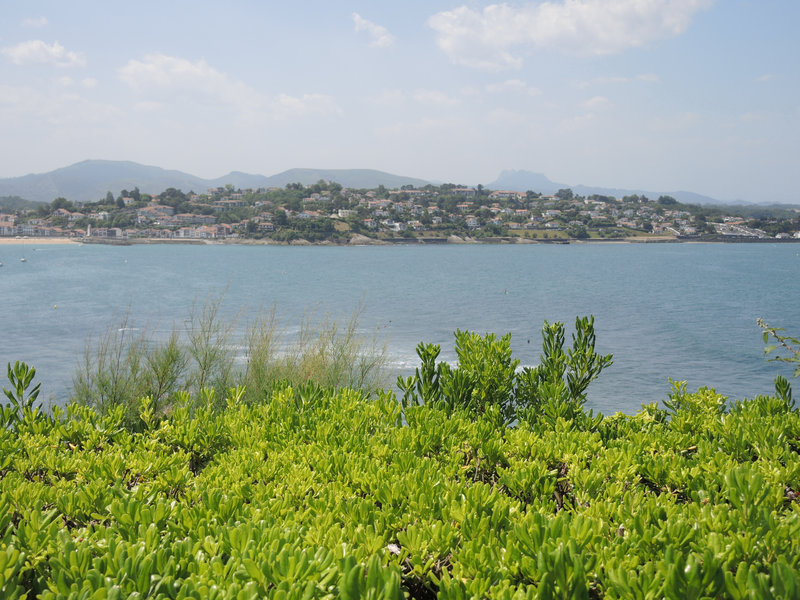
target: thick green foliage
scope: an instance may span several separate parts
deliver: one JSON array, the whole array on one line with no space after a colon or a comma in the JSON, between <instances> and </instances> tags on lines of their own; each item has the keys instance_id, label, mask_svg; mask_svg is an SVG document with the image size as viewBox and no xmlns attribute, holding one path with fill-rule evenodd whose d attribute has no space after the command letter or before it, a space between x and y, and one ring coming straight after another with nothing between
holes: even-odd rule
<instances>
[{"instance_id":1,"label":"thick green foliage","mask_svg":"<svg viewBox=\"0 0 800 600\"><path fill-rule=\"evenodd\" d=\"M766 345L772 339L775 343L765 347L765 354L769 355L779 350L784 351L785 356L774 356L769 360L784 362L796 365L793 375L796 377L800 375L800 339L785 334L783 328L772 327L759 318L756 322L762 330L763 341Z\"/></svg>"},{"instance_id":2,"label":"thick green foliage","mask_svg":"<svg viewBox=\"0 0 800 600\"><path fill-rule=\"evenodd\" d=\"M612 355L599 355L595 351L594 317L576 317L572 348L564 352L564 324L557 322L551 325L546 320L542 331L543 349L540 365L532 369L527 367L518 377L517 392L517 402L520 408L520 419L530 424L541 420L554 424L557 418L585 420L589 427L594 423L594 415L584 413L582 408L586 400L586 388L604 369L612 364Z\"/></svg>"},{"instance_id":3,"label":"thick green foliage","mask_svg":"<svg viewBox=\"0 0 800 600\"><path fill-rule=\"evenodd\" d=\"M419 343L417 353L421 360L421 366L417 368L414 376L405 379L398 377L398 387L404 392L401 402L404 407L428 405L443 409L450 413L460 409L474 415L482 415L493 408L507 421L513 418L515 407L513 391L519 360L511 360L510 333L498 339L493 333L483 336L467 331L457 331L455 349L460 363L455 369L445 362L435 362L440 352L439 345Z\"/></svg>"},{"instance_id":4,"label":"thick green foliage","mask_svg":"<svg viewBox=\"0 0 800 600\"><path fill-rule=\"evenodd\" d=\"M443 408L450 413L458 409L477 416L493 412L506 424L518 419L531 424L542 421L554 425L557 419L582 420L589 426L595 426L601 419L583 411L588 386L612 361L611 355L600 355L595 352L594 317L577 317L572 348L564 350L565 327L563 323L545 324L542 330L543 346L540 365L518 371L519 361L512 358L510 333L498 339L493 333L482 336L472 332L457 331L455 335L458 364L455 368L444 362L435 363L441 347L431 344L419 344L416 351L422 363L413 376L398 379L397 385L403 393L401 402L404 407L425 404Z\"/></svg>"},{"instance_id":5,"label":"thick green foliage","mask_svg":"<svg viewBox=\"0 0 800 600\"><path fill-rule=\"evenodd\" d=\"M690 393L678 383L664 409L649 405L633 416L618 414L600 421L556 416L509 428L502 423L503 399L491 394L516 392L506 384L513 364L503 338L460 337L459 347L493 355L499 364L462 363L470 395L456 396L453 372L435 364L436 348L422 346L423 364L404 408L390 392L369 399L361 391L307 385L278 387L263 404L248 404L240 387L219 400L211 393L179 395L169 413L155 411L152 397L140 402L135 432L128 427L123 406L102 413L75 404L50 416L40 412L0 427L0 598L45 598L404 598L800 598L800 413L784 393L727 405L712 389ZM22 370L14 373L14 398L27 398L31 382ZM463 398L473 413L447 404L447 396ZM577 369L573 381L587 381Z\"/></svg>"},{"instance_id":6,"label":"thick green foliage","mask_svg":"<svg viewBox=\"0 0 800 600\"><path fill-rule=\"evenodd\" d=\"M30 391L28 390L35 376L35 369L22 362L17 361L13 367L8 362L7 369L7 376L12 388L10 390L4 387L2 391L11 404L0 406L0 428L11 424L19 423L25 420L33 419L38 415L40 408L32 406L40 393L40 384L36 384Z\"/></svg>"},{"instance_id":7,"label":"thick green foliage","mask_svg":"<svg viewBox=\"0 0 800 600\"><path fill-rule=\"evenodd\" d=\"M134 327L127 317L87 346L82 362L74 376L72 400L96 408L102 413L124 405L127 426L135 426L138 420L138 407L142 398L150 397L153 414L159 415L170 411L183 392L197 397L206 389L214 389L219 409L229 386L239 384L244 386L246 399L251 402L261 402L270 397L274 389L288 384L299 386L309 381L332 387L356 387L373 392L384 385L385 348L359 335L358 308L344 325L326 316L318 320L311 318L304 320L296 337L291 340L280 330L275 312L258 312L239 340L234 335L236 320L225 320L220 314L222 298L211 298L201 306L195 306L185 323L186 329L180 336L176 330L165 340L152 339L147 329ZM246 349L246 361L237 360L237 348Z\"/></svg>"},{"instance_id":8,"label":"thick green foliage","mask_svg":"<svg viewBox=\"0 0 800 600\"><path fill-rule=\"evenodd\" d=\"M288 598L482 598L512 600L527 598L800 598L800 417L786 379L777 378L775 394L729 404L710 388L691 393L677 382L663 409L651 404L632 416L595 417L583 409L586 387L612 359L596 354L592 319L577 319L572 348L564 351L564 325L544 323L542 364L519 372L510 351L510 337L456 332L457 368L438 361L439 346L419 344L420 366L413 377L400 381L403 399L382 391L371 399L364 391L279 382L261 404L248 402L244 387L231 388L223 398L212 388L174 393L166 412L153 394L140 398L132 417L129 403L98 409L76 403L47 415L35 407L34 370L21 362L7 371L11 385L0 431L0 598L132 598L213 599Z\"/></svg>"}]
</instances>

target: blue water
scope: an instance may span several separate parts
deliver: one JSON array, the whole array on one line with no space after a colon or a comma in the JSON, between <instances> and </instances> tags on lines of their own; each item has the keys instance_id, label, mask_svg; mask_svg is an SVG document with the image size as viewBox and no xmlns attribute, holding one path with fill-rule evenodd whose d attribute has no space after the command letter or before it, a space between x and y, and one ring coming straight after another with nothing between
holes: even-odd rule
<instances>
[{"instance_id":1,"label":"blue water","mask_svg":"<svg viewBox=\"0 0 800 600\"><path fill-rule=\"evenodd\" d=\"M222 298L222 311L229 320L236 316L241 329L260 310L276 309L283 329L296 330L304 316L329 314L345 321L358 306L363 306L359 321L363 333L387 342L393 370L406 373L416 365L415 345L422 340L443 346L443 358L453 360L453 331L460 329L511 334L516 357L525 365L538 364L543 320L573 323L576 315L595 315L599 351L614 354L614 364L590 387L589 405L605 412L635 412L642 404L665 399L670 389L668 378L687 381L690 390L705 385L735 399L771 392L776 373L792 374L788 366L766 361L756 317L800 334L800 244L620 244L333 247L142 245L123 247L72 244L37 246L33 240L25 249L26 263L19 262L19 246L0 246L0 336L0 366L20 359L36 366L44 398L61 403L68 397L72 374L91 336L97 337L129 314L129 325L145 327L155 335L183 325L190 312L209 298Z\"/></svg>"}]
</instances>

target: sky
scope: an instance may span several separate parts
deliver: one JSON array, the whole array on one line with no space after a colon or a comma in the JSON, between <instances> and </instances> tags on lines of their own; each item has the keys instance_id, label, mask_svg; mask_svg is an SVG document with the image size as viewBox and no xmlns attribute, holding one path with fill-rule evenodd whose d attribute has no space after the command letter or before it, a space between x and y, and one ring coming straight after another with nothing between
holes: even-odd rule
<instances>
[{"instance_id":1,"label":"sky","mask_svg":"<svg viewBox=\"0 0 800 600\"><path fill-rule=\"evenodd\" d=\"M800 203L800 35L800 3L796 0L562 0L505 2L410 0L399 2L324 0L272 1L140 0L136 2L0 0L0 178L42 173L88 159L128 160L214 179L234 170L271 176L290 168L374 169L441 182L475 185L493 182L503 170L530 170L561 183L659 191L691 191L722 200Z\"/></svg>"}]
</instances>

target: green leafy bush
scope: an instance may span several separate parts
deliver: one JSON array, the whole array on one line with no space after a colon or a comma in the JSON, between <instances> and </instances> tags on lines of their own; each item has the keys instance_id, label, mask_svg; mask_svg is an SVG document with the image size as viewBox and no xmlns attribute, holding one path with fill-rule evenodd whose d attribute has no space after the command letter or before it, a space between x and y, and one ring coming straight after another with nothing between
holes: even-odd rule
<instances>
[{"instance_id":1,"label":"green leafy bush","mask_svg":"<svg viewBox=\"0 0 800 600\"><path fill-rule=\"evenodd\" d=\"M8 362L7 367L7 376L12 388L11 390L3 388L4 394L11 404L0 407L0 427L18 424L26 420L30 421L37 416L40 408L33 406L40 392L40 386L38 382L29 392L36 370L25 363L17 361L13 367Z\"/></svg>"},{"instance_id":2,"label":"green leafy bush","mask_svg":"<svg viewBox=\"0 0 800 600\"><path fill-rule=\"evenodd\" d=\"M399 377L397 384L402 393L401 402L404 407L430 405L443 408L450 413L460 409L474 415L482 415L493 411L502 423L509 423L517 419L532 425L542 422L552 427L559 418L586 427L595 427L599 420L583 410L588 385L613 361L611 355L599 355L595 351L594 317L580 317L576 319L572 348L564 350L564 323L545 324L542 330L543 350L538 367L519 370L519 361L512 358L510 333L500 338L493 334L483 336L467 331L457 331L455 349L458 359L457 368L443 362L436 362L441 349L437 345L421 343L416 347L421 364L410 378Z\"/></svg>"},{"instance_id":3,"label":"green leafy bush","mask_svg":"<svg viewBox=\"0 0 800 600\"><path fill-rule=\"evenodd\" d=\"M372 598L490 598L800 598L800 413L779 385L775 394L731 403L709 388L691 392L677 382L664 407L646 406L635 414L595 419L580 410L588 383L608 361L595 355L587 320L583 341L577 331L571 352L564 350L558 327L546 325L542 384L524 409L541 411L514 427L505 406L519 406L519 377L507 337L460 335L457 346L466 353L456 368L437 363L438 347L420 344L421 367L403 386L404 400L384 391L373 395L357 389L282 383L260 402L247 402L244 388L231 388L221 399L212 391L178 394L169 411L156 412L149 396L136 405L137 427L126 427L127 409L122 405L104 412L76 403L50 415L34 410L0 428L0 598ZM31 370L20 368L10 373L13 400L25 407L35 399ZM573 406L575 416L547 416L549 402Z\"/></svg>"},{"instance_id":4,"label":"green leafy bush","mask_svg":"<svg viewBox=\"0 0 800 600\"><path fill-rule=\"evenodd\" d=\"M134 327L128 316L87 345L82 361L73 379L72 401L96 408L102 413L124 405L126 426L133 429L139 425L139 406L142 398L150 398L150 407L155 418L168 413L183 392L198 397L205 389L213 390L217 409L222 408L229 388L242 385L247 402L263 402L276 389L289 385L299 386L311 381L326 387L355 387L373 394L385 384L386 348L359 334L359 309L343 324L326 316L320 319L308 318L301 323L299 334L290 339L280 328L275 311L259 312L247 326L240 340L235 334L235 320L224 320L220 314L222 298L216 298L194 308L186 323L185 332L172 331L166 339L152 339L149 329ZM237 360L236 349L246 348L245 360Z\"/></svg>"},{"instance_id":5,"label":"green leafy bush","mask_svg":"<svg viewBox=\"0 0 800 600\"><path fill-rule=\"evenodd\" d=\"M767 345L772 339L775 343L765 347L765 354L769 355L779 350L783 350L787 356L773 356L770 360L775 361L779 361L797 365L793 374L796 377L800 375L800 339L784 334L784 328L772 327L759 318L756 322L762 330L763 342Z\"/></svg>"},{"instance_id":6,"label":"green leafy bush","mask_svg":"<svg viewBox=\"0 0 800 600\"><path fill-rule=\"evenodd\" d=\"M582 426L595 427L594 416L583 412L588 385L606 368L613 363L612 355L598 355L595 350L596 338L594 328L594 317L577 317L575 324L575 332L572 337L572 347L564 352L564 324L559 322L552 324L545 322L542 332L543 352L538 367L524 369L518 378L516 396L520 411L519 418L531 425L540 422L553 426L558 418L568 421L578 421Z\"/></svg>"}]
</instances>

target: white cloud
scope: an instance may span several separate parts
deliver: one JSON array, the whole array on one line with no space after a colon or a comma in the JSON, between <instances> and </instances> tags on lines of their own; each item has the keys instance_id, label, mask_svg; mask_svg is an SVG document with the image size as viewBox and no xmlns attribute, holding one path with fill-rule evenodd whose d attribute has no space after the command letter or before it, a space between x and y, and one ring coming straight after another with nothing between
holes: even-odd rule
<instances>
[{"instance_id":1,"label":"white cloud","mask_svg":"<svg viewBox=\"0 0 800 600\"><path fill-rule=\"evenodd\" d=\"M764 121L766 118L764 114L759 112L747 112L739 115L739 121L744 122L757 122Z\"/></svg>"},{"instance_id":2,"label":"white cloud","mask_svg":"<svg viewBox=\"0 0 800 600\"><path fill-rule=\"evenodd\" d=\"M492 125L521 126L525 126L529 125L529 116L526 114L508 109L498 108L490 111L487 116L487 122Z\"/></svg>"},{"instance_id":3,"label":"white cloud","mask_svg":"<svg viewBox=\"0 0 800 600\"><path fill-rule=\"evenodd\" d=\"M355 27L355 32L360 32L365 31L371 39L370 46L375 47L388 47L394 43L394 36L384 27L368 20L362 17L357 13L353 13L352 17Z\"/></svg>"},{"instance_id":4,"label":"white cloud","mask_svg":"<svg viewBox=\"0 0 800 600\"><path fill-rule=\"evenodd\" d=\"M476 97L481 95L482 93L481 89L478 88L471 85L464 85L459 90L460 95L464 97Z\"/></svg>"},{"instance_id":5,"label":"white cloud","mask_svg":"<svg viewBox=\"0 0 800 600\"><path fill-rule=\"evenodd\" d=\"M591 80L582 81L577 84L577 87L581 89L585 89L592 86L601 85L615 85L631 83L633 80L648 83L659 83L660 79L657 75L650 73L644 73L637 76L633 79L623 76L616 76L598 77Z\"/></svg>"},{"instance_id":6,"label":"white cloud","mask_svg":"<svg viewBox=\"0 0 800 600\"><path fill-rule=\"evenodd\" d=\"M651 73L645 73L637 76L638 80L648 83L660 83L660 78L658 75Z\"/></svg>"},{"instance_id":7,"label":"white cloud","mask_svg":"<svg viewBox=\"0 0 800 600\"><path fill-rule=\"evenodd\" d=\"M143 101L141 102L137 102L134 106L134 110L137 112L147 113L159 111L163 108L163 104L158 102L150 101Z\"/></svg>"},{"instance_id":8,"label":"white cloud","mask_svg":"<svg viewBox=\"0 0 800 600\"><path fill-rule=\"evenodd\" d=\"M590 125L595 119L595 115L592 113L585 114L576 116L562 120L560 124L562 130L571 132L583 130Z\"/></svg>"},{"instance_id":9,"label":"white cloud","mask_svg":"<svg viewBox=\"0 0 800 600\"><path fill-rule=\"evenodd\" d=\"M67 50L56 41L51 46L41 40L30 40L11 47L3 48L2 53L10 58L13 63L21 66L29 64L49 64L59 67L69 67L84 66L86 62L82 54Z\"/></svg>"},{"instance_id":10,"label":"white cloud","mask_svg":"<svg viewBox=\"0 0 800 600\"><path fill-rule=\"evenodd\" d=\"M216 70L203 60L192 62L185 59L158 54L146 55L142 61L132 59L118 71L119 75L123 82L136 91L143 92L150 90L167 88L197 91L221 91L237 85L225 75Z\"/></svg>"},{"instance_id":11,"label":"white cloud","mask_svg":"<svg viewBox=\"0 0 800 600\"><path fill-rule=\"evenodd\" d=\"M577 84L577 88L584 89L596 85L624 84L629 82L629 79L627 77L617 76L615 77L600 77L592 79L593 80L583 81Z\"/></svg>"},{"instance_id":12,"label":"white cloud","mask_svg":"<svg viewBox=\"0 0 800 600\"><path fill-rule=\"evenodd\" d=\"M52 126L56 127L107 124L120 118L120 111L112 105L92 101L68 90L40 90L29 87L0 86L0 126L4 120L16 123L22 123Z\"/></svg>"},{"instance_id":13,"label":"white cloud","mask_svg":"<svg viewBox=\"0 0 800 600\"><path fill-rule=\"evenodd\" d=\"M47 18L43 17L36 18L28 18L22 21L22 25L26 27L37 28L45 27L48 23Z\"/></svg>"},{"instance_id":14,"label":"white cloud","mask_svg":"<svg viewBox=\"0 0 800 600\"><path fill-rule=\"evenodd\" d=\"M71 87L75 85L76 81L71 78L67 76L62 76L56 80L58 84L64 87ZM93 78L84 78L80 81L80 85L84 88L89 89L95 88L97 84L97 80Z\"/></svg>"},{"instance_id":15,"label":"white cloud","mask_svg":"<svg viewBox=\"0 0 800 600\"><path fill-rule=\"evenodd\" d=\"M117 71L121 80L133 90L143 96L148 101L168 104L178 101L189 104L209 106L224 109L233 109L243 115L258 110L265 100L261 95L241 82L231 79L225 74L216 70L203 60L193 62L186 59L158 54L146 55L143 60L131 60Z\"/></svg>"},{"instance_id":16,"label":"white cloud","mask_svg":"<svg viewBox=\"0 0 800 600\"><path fill-rule=\"evenodd\" d=\"M284 94L271 98L215 69L202 59L194 62L181 58L156 54L147 56L142 60L131 60L118 71L120 77L130 88L144 97L136 106L136 110L151 111L167 107L179 100L188 104L211 106L223 110L229 109L235 111L237 118L250 121L265 118L283 119L319 115L337 115L342 112L330 96L318 94L307 94L297 97Z\"/></svg>"},{"instance_id":17,"label":"white cloud","mask_svg":"<svg viewBox=\"0 0 800 600\"><path fill-rule=\"evenodd\" d=\"M459 101L446 95L445 93L434 90L419 89L413 92L412 96L415 101L421 104L447 107L459 105Z\"/></svg>"},{"instance_id":18,"label":"white cloud","mask_svg":"<svg viewBox=\"0 0 800 600\"><path fill-rule=\"evenodd\" d=\"M0 107L4 108L0 114L0 118L7 117L13 112L20 114L26 111L30 111L34 104L30 99L42 97L33 88L8 86L0 84Z\"/></svg>"},{"instance_id":19,"label":"white cloud","mask_svg":"<svg viewBox=\"0 0 800 600\"><path fill-rule=\"evenodd\" d=\"M601 96L595 96L585 101L582 105L585 109L590 110L597 110L606 109L612 107L612 105L608 98Z\"/></svg>"},{"instance_id":20,"label":"white cloud","mask_svg":"<svg viewBox=\"0 0 800 600\"><path fill-rule=\"evenodd\" d=\"M398 136L405 138L408 135L425 137L431 135L440 135L442 132L460 130L464 126L461 122L453 117L446 117L444 118L424 118L411 122L398 122L390 125L378 127L376 130L377 135Z\"/></svg>"},{"instance_id":21,"label":"white cloud","mask_svg":"<svg viewBox=\"0 0 800 600\"><path fill-rule=\"evenodd\" d=\"M758 82L767 82L773 79L774 78L774 74L769 73L760 76L756 78L757 83Z\"/></svg>"},{"instance_id":22,"label":"white cloud","mask_svg":"<svg viewBox=\"0 0 800 600\"><path fill-rule=\"evenodd\" d=\"M436 14L429 18L428 25L437 32L437 44L454 62L472 67L493 70L522 67L522 60L509 52L508 47L515 44L524 37L523 32L519 31L519 22L515 17L518 11L505 5L489 5L480 13L465 6Z\"/></svg>"},{"instance_id":23,"label":"white cloud","mask_svg":"<svg viewBox=\"0 0 800 600\"><path fill-rule=\"evenodd\" d=\"M406 103L407 97L405 92L399 89L384 89L378 93L369 97L368 100L371 104L382 106L387 106L395 108L403 105Z\"/></svg>"},{"instance_id":24,"label":"white cloud","mask_svg":"<svg viewBox=\"0 0 800 600\"><path fill-rule=\"evenodd\" d=\"M398 108L412 102L423 105L445 107L452 107L460 104L460 100L437 90L423 89L418 89L411 91L406 91L398 89L386 89L373 96L369 97L369 101L373 104L386 107Z\"/></svg>"},{"instance_id":25,"label":"white cloud","mask_svg":"<svg viewBox=\"0 0 800 600\"><path fill-rule=\"evenodd\" d=\"M656 132L667 132L671 133L690 130L697 128L702 124L700 114L690 111L686 111L664 116L657 116L651 119L648 124L649 129Z\"/></svg>"},{"instance_id":26,"label":"white cloud","mask_svg":"<svg viewBox=\"0 0 800 600\"><path fill-rule=\"evenodd\" d=\"M510 79L500 83L488 84L485 89L490 93L496 94L501 93L513 93L522 94L530 96L537 96L542 94L541 90L537 88L528 85L524 82L518 79Z\"/></svg>"},{"instance_id":27,"label":"white cloud","mask_svg":"<svg viewBox=\"0 0 800 600\"><path fill-rule=\"evenodd\" d=\"M523 61L517 50L534 47L553 48L569 54L586 55L615 54L631 48L643 46L653 41L678 35L687 29L695 13L710 6L716 0L566 0L562 1L529 2L516 7L505 4L491 4L480 11L464 6L438 13L429 18L428 25L436 31L438 45L456 63L489 70L519 68Z\"/></svg>"},{"instance_id":28,"label":"white cloud","mask_svg":"<svg viewBox=\"0 0 800 600\"><path fill-rule=\"evenodd\" d=\"M336 104L332 97L321 94L305 94L300 97L296 97L284 94L280 94L272 104L273 108L273 116L283 119L287 118L302 117L314 115L339 115L343 112Z\"/></svg>"}]
</instances>

